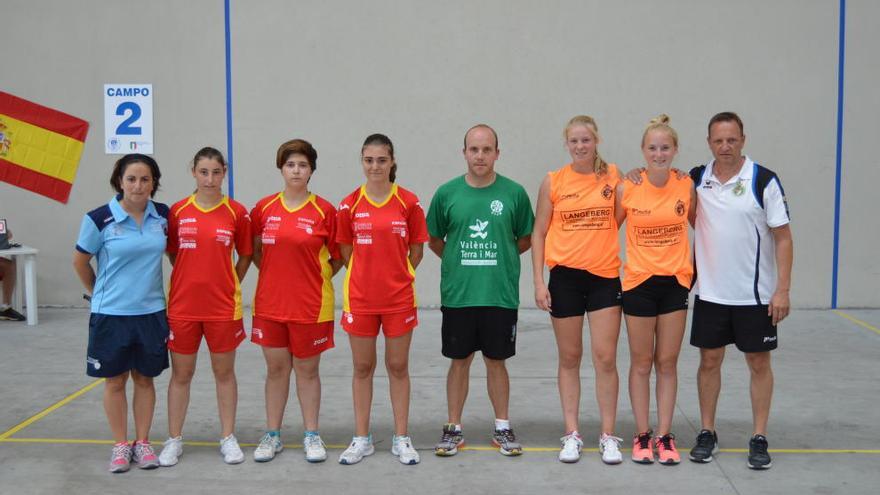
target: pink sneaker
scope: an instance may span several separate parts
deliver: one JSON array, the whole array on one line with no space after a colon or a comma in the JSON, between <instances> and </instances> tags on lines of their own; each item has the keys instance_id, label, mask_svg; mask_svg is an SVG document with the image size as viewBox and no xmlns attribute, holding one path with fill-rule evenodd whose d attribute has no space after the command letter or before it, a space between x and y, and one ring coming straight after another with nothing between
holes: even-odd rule
<instances>
[{"instance_id":1,"label":"pink sneaker","mask_svg":"<svg viewBox=\"0 0 880 495\"><path fill-rule=\"evenodd\" d=\"M109 467L109 472L114 473L120 473L128 471L130 468L130 463L132 452L131 446L126 442L114 444L112 451Z\"/></svg>"},{"instance_id":2,"label":"pink sneaker","mask_svg":"<svg viewBox=\"0 0 880 495\"><path fill-rule=\"evenodd\" d=\"M133 445L132 452L132 462L137 464L140 469L154 469L159 467L159 462L158 457L155 453L149 441L139 440Z\"/></svg>"}]
</instances>

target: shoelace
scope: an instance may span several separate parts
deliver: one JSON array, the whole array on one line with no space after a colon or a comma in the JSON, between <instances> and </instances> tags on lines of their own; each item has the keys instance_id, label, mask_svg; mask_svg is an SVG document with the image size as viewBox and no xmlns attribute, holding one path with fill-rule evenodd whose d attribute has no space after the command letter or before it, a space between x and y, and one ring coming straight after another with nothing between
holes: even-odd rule
<instances>
[{"instance_id":1,"label":"shoelace","mask_svg":"<svg viewBox=\"0 0 880 495\"><path fill-rule=\"evenodd\" d=\"M155 456L155 453L150 443L137 443L135 450L138 454L138 459L143 459L150 456Z\"/></svg>"},{"instance_id":2,"label":"shoelace","mask_svg":"<svg viewBox=\"0 0 880 495\"><path fill-rule=\"evenodd\" d=\"M462 434L459 432L453 431L449 431L444 429L441 439L441 443L452 444L458 443L456 437Z\"/></svg>"},{"instance_id":3,"label":"shoelace","mask_svg":"<svg viewBox=\"0 0 880 495\"><path fill-rule=\"evenodd\" d=\"M670 434L657 438L656 441L659 449L664 450L674 450L673 441L675 437Z\"/></svg>"},{"instance_id":4,"label":"shoelace","mask_svg":"<svg viewBox=\"0 0 880 495\"><path fill-rule=\"evenodd\" d=\"M257 448L257 449L261 449L270 450L274 451L275 443L272 436L267 433L261 439Z\"/></svg>"},{"instance_id":5,"label":"shoelace","mask_svg":"<svg viewBox=\"0 0 880 495\"><path fill-rule=\"evenodd\" d=\"M698 447L707 449L711 449L714 442L714 438L711 432L705 431L707 432L701 432L698 436L696 443Z\"/></svg>"},{"instance_id":6,"label":"shoelace","mask_svg":"<svg viewBox=\"0 0 880 495\"><path fill-rule=\"evenodd\" d=\"M607 451L614 452L619 451L619 445L624 439L617 437L609 435L609 436L604 437L602 442L605 450Z\"/></svg>"},{"instance_id":7,"label":"shoelace","mask_svg":"<svg viewBox=\"0 0 880 495\"><path fill-rule=\"evenodd\" d=\"M112 452L114 459L121 457L127 460L130 458L132 452L131 447L127 444L122 444L118 445L114 445Z\"/></svg>"},{"instance_id":8,"label":"shoelace","mask_svg":"<svg viewBox=\"0 0 880 495\"><path fill-rule=\"evenodd\" d=\"M515 443L516 439L514 434L512 430L508 429L500 430L498 432L502 439L504 443Z\"/></svg>"},{"instance_id":9,"label":"shoelace","mask_svg":"<svg viewBox=\"0 0 880 495\"><path fill-rule=\"evenodd\" d=\"M757 454L764 455L768 455L768 443L764 438L760 438L753 441L755 453Z\"/></svg>"},{"instance_id":10,"label":"shoelace","mask_svg":"<svg viewBox=\"0 0 880 495\"><path fill-rule=\"evenodd\" d=\"M312 448L320 446L323 442L321 441L320 437L311 435L305 437L304 442L306 448Z\"/></svg>"},{"instance_id":11,"label":"shoelace","mask_svg":"<svg viewBox=\"0 0 880 495\"><path fill-rule=\"evenodd\" d=\"M645 449L649 448L651 437L650 432L647 433L639 434L637 440L641 449Z\"/></svg>"},{"instance_id":12,"label":"shoelace","mask_svg":"<svg viewBox=\"0 0 880 495\"><path fill-rule=\"evenodd\" d=\"M562 443L564 449L569 446L569 442L572 449L579 449L582 444L582 440L578 436L571 434L572 435L567 435L561 438Z\"/></svg>"}]
</instances>

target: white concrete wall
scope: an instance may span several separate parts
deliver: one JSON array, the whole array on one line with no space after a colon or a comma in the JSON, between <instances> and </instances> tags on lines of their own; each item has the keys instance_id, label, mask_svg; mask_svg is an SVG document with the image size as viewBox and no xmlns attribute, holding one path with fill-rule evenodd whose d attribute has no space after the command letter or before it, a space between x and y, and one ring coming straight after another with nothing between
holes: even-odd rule
<instances>
[{"instance_id":1,"label":"white concrete wall","mask_svg":"<svg viewBox=\"0 0 880 495\"><path fill-rule=\"evenodd\" d=\"M831 291L837 79L838 1L578 1L328 1L231 1L235 193L247 205L283 186L273 163L277 145L295 136L310 140L319 151L318 169L312 182L314 191L335 203L363 181L357 155L366 134L383 131L396 142L400 184L417 192L427 206L435 187L465 170L460 144L465 129L480 121L497 129L502 151L497 170L522 183L534 198L544 173L567 163L560 132L569 117L584 112L597 118L604 141L599 148L605 158L627 169L641 164L639 142L644 123L660 111L670 114L682 140L678 166L686 169L711 157L705 142L707 119L720 110L735 110L744 118L748 154L781 175L792 211L796 256L792 300L797 307L828 307ZM40 295L42 304L78 304L79 285L68 264L82 213L111 197L107 179L114 157L103 154L102 85L109 82L154 84L156 158L163 170L163 189L156 199L171 203L193 190L186 163L203 144L226 149L223 1L71 2L4 0L0 46L4 46L0 89L87 119L93 123L71 200L66 206L0 183L0 215L9 218L17 239L40 248ZM871 85L877 78L876 2L851 1L848 10L846 113L839 305L880 306L876 278L878 269L866 247L878 239L877 222L868 199L877 172L870 160L870 141L880 103ZM429 253L417 276L421 303L439 304L439 261ZM525 256L520 296L524 306L533 306L529 256ZM243 286L249 300L256 274L251 273Z\"/></svg>"}]
</instances>

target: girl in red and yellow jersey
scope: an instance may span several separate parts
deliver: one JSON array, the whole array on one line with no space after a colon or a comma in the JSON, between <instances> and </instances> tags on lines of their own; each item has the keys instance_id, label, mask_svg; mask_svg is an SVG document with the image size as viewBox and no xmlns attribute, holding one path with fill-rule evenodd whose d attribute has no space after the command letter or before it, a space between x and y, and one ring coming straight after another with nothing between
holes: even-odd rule
<instances>
[{"instance_id":1,"label":"girl in red and yellow jersey","mask_svg":"<svg viewBox=\"0 0 880 495\"><path fill-rule=\"evenodd\" d=\"M245 336L242 320L241 281L248 269L253 252L249 217L246 208L222 193L222 183L226 173L226 164L221 152L206 146L194 156L192 170L197 186L195 193L173 205L169 213L167 251L173 265L168 307L169 336L167 348L171 351L172 373L168 391L168 412L169 436L159 457L160 466L174 466L183 449L182 430L189 401L190 384L195 370L197 354L203 335L209 348L215 379L222 433L220 448L226 462L232 464L243 462L244 456L234 435L234 428L237 400L237 384L234 371L235 351ZM238 261L233 261L233 251L238 253Z\"/></svg>"},{"instance_id":2,"label":"girl in red and yellow jersey","mask_svg":"<svg viewBox=\"0 0 880 495\"><path fill-rule=\"evenodd\" d=\"M598 153L599 136L596 123L591 117L582 115L571 118L564 131L565 145L573 162L547 175L540 186L532 244L532 254L536 304L539 308L550 312L559 352L558 381L565 425L559 460L563 462L577 462L583 443L580 435L578 421L580 397L580 366L582 355L582 332L585 313L589 321L592 356L596 377L596 392L601 421L599 448L603 461L609 464L621 463L622 459L619 448L620 439L614 435L619 381L616 365L616 356L620 325L620 297L618 225L615 216L615 190L622 177L616 166L605 162ZM549 285L544 283L544 264L551 268Z\"/></svg>"},{"instance_id":3,"label":"girl in red and yellow jersey","mask_svg":"<svg viewBox=\"0 0 880 495\"><path fill-rule=\"evenodd\" d=\"M369 429L369 423L373 386L373 374L376 364L376 340L381 326L385 335L386 367L388 372L395 425L395 434L392 441L392 452L403 464L416 464L420 460L407 433L410 391L408 361L412 330L418 324L415 291L415 269L422 259L424 242L428 240L425 217L417 196L394 183L396 168L393 145L388 137L381 134L373 134L366 139L360 155L367 182L345 198L339 206L337 239L347 267L344 285L344 309L341 325L349 334L354 368L353 395L355 414L355 435L351 444L340 456L340 464L355 464L374 451Z\"/></svg>"},{"instance_id":4,"label":"girl in red and yellow jersey","mask_svg":"<svg viewBox=\"0 0 880 495\"><path fill-rule=\"evenodd\" d=\"M319 415L321 392L319 369L321 352L334 347L334 292L331 279L343 264L336 240L336 211L330 203L309 191L308 183L316 167L317 153L310 143L301 139L295 139L281 144L276 155L276 164L285 182L284 191L262 198L251 212L254 237L254 260L260 271L254 301L252 341L262 346L267 368L265 390L266 396L267 430L255 451L254 457L257 462L270 461L283 447L280 437L280 430L289 392L291 370L295 371L298 396L303 416L305 457L310 462L320 462L326 460L326 450L319 433Z\"/></svg>"},{"instance_id":5,"label":"girl in red and yellow jersey","mask_svg":"<svg viewBox=\"0 0 880 495\"><path fill-rule=\"evenodd\" d=\"M678 464L680 456L675 446L674 435L670 432L677 391L677 362L684 332L688 299L693 273L687 221L692 217L696 203L693 184L689 176L671 173L670 166L677 152L678 138L666 115L660 115L649 123L643 135L642 150L647 166L643 172L640 186L626 181L618 186L616 213L618 222L626 221L626 260L623 284L623 311L625 315L630 349L629 391L638 433L634 436L632 458L636 463L652 463L656 447L659 463ZM649 425L650 377L652 368L656 369L658 425L655 437Z\"/></svg>"}]
</instances>

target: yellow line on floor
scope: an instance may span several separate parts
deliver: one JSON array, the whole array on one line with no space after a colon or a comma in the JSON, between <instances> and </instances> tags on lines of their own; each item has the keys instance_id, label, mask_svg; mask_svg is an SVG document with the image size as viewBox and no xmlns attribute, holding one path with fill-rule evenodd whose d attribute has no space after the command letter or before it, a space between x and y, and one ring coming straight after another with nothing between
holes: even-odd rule
<instances>
[{"instance_id":1,"label":"yellow line on floor","mask_svg":"<svg viewBox=\"0 0 880 495\"><path fill-rule=\"evenodd\" d=\"M858 319L839 310L831 310L835 313L844 318L877 334L880 335L880 329L868 323Z\"/></svg>"},{"instance_id":2,"label":"yellow line on floor","mask_svg":"<svg viewBox=\"0 0 880 495\"><path fill-rule=\"evenodd\" d=\"M6 438L0 439L0 443L45 444L73 444L86 445L90 444L107 445L113 445L113 440L77 439L47 438ZM785 454L849 454L880 455L880 449L770 449L770 453ZM523 447L524 452L559 452L559 447ZM217 447L219 442L193 441L186 441L185 446L208 447ZM489 451L494 452L499 449L493 446L470 446L460 449L464 451ZM719 450L723 453L747 453L749 449L739 448L731 448ZM329 444L325 447L334 450L346 449L349 445L337 444ZM286 448L293 449L302 448L302 444L287 444ZM256 443L240 443L241 447L256 447ZM597 449L583 449L582 451L596 453ZM430 448L420 448L416 450L427 451L433 450ZM627 452L632 449L621 449L621 451Z\"/></svg>"},{"instance_id":3,"label":"yellow line on floor","mask_svg":"<svg viewBox=\"0 0 880 495\"><path fill-rule=\"evenodd\" d=\"M42 411L20 423L8 430L0 434L0 441L4 441L19 431L40 420L55 410L65 405L104 382L105 378L100 378L85 386L61 400L51 405Z\"/></svg>"}]
</instances>

